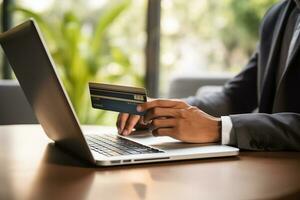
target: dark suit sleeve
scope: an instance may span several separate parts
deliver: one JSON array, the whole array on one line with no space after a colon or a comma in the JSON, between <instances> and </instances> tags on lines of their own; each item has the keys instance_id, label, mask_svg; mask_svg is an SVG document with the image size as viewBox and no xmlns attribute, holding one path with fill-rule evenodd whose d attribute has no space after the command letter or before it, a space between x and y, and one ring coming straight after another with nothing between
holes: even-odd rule
<instances>
[{"instance_id":1,"label":"dark suit sleeve","mask_svg":"<svg viewBox=\"0 0 300 200\"><path fill-rule=\"evenodd\" d=\"M257 150L275 151L286 150L293 150L300 151L300 114L294 113L279 113L273 114L254 113L250 114L230 115L233 125L233 129L230 136L230 143L233 144L242 149Z\"/></svg>"},{"instance_id":2,"label":"dark suit sleeve","mask_svg":"<svg viewBox=\"0 0 300 200\"><path fill-rule=\"evenodd\" d=\"M229 115L232 121L233 128L230 134L230 144L242 149L261 151L272 151L289 150L300 151L300 114L296 113L279 113L273 114L255 113L251 113L257 106L257 59L258 55L256 52L244 70L225 85L222 92L220 92L206 96L200 99L193 97L188 98L186 102L198 107L206 112L215 116L224 116Z\"/></svg>"},{"instance_id":3,"label":"dark suit sleeve","mask_svg":"<svg viewBox=\"0 0 300 200\"><path fill-rule=\"evenodd\" d=\"M206 112L215 116L224 116L229 115L232 121L233 128L230 134L230 144L242 149L261 151L263 150L268 151L293 150L300 151L300 114L296 113L279 113L273 114L255 113L251 113L257 106L257 80L256 82L257 73L256 64L258 56L256 52L246 67L240 74L227 83L224 87L222 92L220 92L206 96L200 99L193 97L188 98L186 102L198 107Z\"/></svg>"},{"instance_id":4,"label":"dark suit sleeve","mask_svg":"<svg viewBox=\"0 0 300 200\"><path fill-rule=\"evenodd\" d=\"M221 92L218 92L207 95L200 98L194 97L190 97L185 100L191 105L196 106L206 112L214 116L218 117L227 115L231 114L248 113L253 111L257 106L257 65L258 55L257 50L251 58L243 71L233 78L233 79L226 83Z\"/></svg>"}]
</instances>

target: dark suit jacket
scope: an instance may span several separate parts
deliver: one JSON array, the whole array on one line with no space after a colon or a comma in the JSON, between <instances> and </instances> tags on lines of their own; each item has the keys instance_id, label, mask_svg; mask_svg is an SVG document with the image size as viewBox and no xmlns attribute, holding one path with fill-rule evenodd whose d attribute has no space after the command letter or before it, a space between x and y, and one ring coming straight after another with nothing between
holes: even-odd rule
<instances>
[{"instance_id":1,"label":"dark suit jacket","mask_svg":"<svg viewBox=\"0 0 300 200\"><path fill-rule=\"evenodd\" d=\"M233 125L233 127L230 139L230 143L242 149L279 151L277 150L300 150L300 37L298 40L285 69L278 84L275 83L275 72L278 65L278 59L280 55L280 48L285 26L287 22L289 14L296 4L291 0L287 0L274 5L267 13L262 22L260 29L260 42L255 52L242 72L236 76L225 85L222 92L216 93L199 99L192 97L186 101L215 116L221 116L230 115ZM251 112L258 107L258 113Z\"/></svg>"}]
</instances>

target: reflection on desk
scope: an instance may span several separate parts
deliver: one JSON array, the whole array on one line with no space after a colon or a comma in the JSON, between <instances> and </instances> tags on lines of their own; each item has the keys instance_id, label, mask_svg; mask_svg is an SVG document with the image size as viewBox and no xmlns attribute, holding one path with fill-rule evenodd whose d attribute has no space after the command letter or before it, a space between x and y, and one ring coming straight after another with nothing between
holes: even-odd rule
<instances>
[{"instance_id":1,"label":"reflection on desk","mask_svg":"<svg viewBox=\"0 0 300 200\"><path fill-rule=\"evenodd\" d=\"M39 125L18 125L14 126L0 126L0 181L0 199L121 199L128 199L132 200L139 199L216 199L300 199L300 152L242 152L239 157L205 159L198 160L116 167L98 167L88 166L55 146L45 135ZM89 131L98 131L99 127L84 127Z\"/></svg>"}]
</instances>

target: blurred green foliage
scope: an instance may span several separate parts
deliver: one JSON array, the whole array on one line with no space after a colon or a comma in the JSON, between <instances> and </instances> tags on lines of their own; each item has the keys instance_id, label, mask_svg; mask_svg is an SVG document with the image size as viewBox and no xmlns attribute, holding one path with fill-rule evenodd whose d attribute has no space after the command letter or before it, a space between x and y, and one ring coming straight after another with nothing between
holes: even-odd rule
<instances>
[{"instance_id":1,"label":"blurred green foliage","mask_svg":"<svg viewBox=\"0 0 300 200\"><path fill-rule=\"evenodd\" d=\"M269 8L279 0L191 0L187 1L179 0L162 0L161 37L161 55L160 88L161 94L165 95L168 94L169 84L174 78L184 76L186 77L220 75L225 74L233 76L239 72L245 65L254 51L259 40L259 27L262 19Z\"/></svg>"},{"instance_id":2,"label":"blurred green foliage","mask_svg":"<svg viewBox=\"0 0 300 200\"><path fill-rule=\"evenodd\" d=\"M220 36L228 49L228 50L232 50L238 46L246 51L247 55L250 56L254 49L259 38L258 37L259 26L263 17L268 9L278 1L276 0L247 0L249 1L241 0L227 0L227 5L228 9L224 8L227 10L226 16L228 21L227 26L222 29L220 33ZM234 35L232 32L234 29Z\"/></svg>"},{"instance_id":3,"label":"blurred green foliage","mask_svg":"<svg viewBox=\"0 0 300 200\"><path fill-rule=\"evenodd\" d=\"M102 12L95 24L87 23L78 17L71 10L64 13L61 20L56 21L48 17L34 12L28 9L16 6L11 9L15 12L21 13L26 18L31 17L35 19L39 25L50 49L50 51L57 67L58 72L81 123L88 124L113 124L114 122L104 119L112 119L111 113L99 110L92 109L88 89L88 81L98 81L110 83L117 83L126 76L130 76L132 82L130 83L139 86L143 85L142 78L133 68L126 52L121 48L111 43L107 34L109 28L119 19L122 14L131 4L131 0L123 0L111 5ZM112 73L108 72L112 64L116 67L122 68ZM90 28L90 32L86 31Z\"/></svg>"},{"instance_id":4,"label":"blurred green foliage","mask_svg":"<svg viewBox=\"0 0 300 200\"><path fill-rule=\"evenodd\" d=\"M165 77L171 73L175 76L190 75L209 73L229 73L236 74L244 66L256 47L259 37L259 26L264 15L271 6L279 1L277 0L191 0L187 1L177 0L162 1L162 50L162 78L161 82L164 87L166 82Z\"/></svg>"},{"instance_id":5,"label":"blurred green foliage","mask_svg":"<svg viewBox=\"0 0 300 200\"><path fill-rule=\"evenodd\" d=\"M214 14L220 13L224 20L224 26L220 27L219 31L217 31L216 37L220 38L226 49L224 64L225 68L233 67L236 65L232 59L233 55L237 50L242 52L246 57L246 58L250 57L257 45L259 38L259 27L262 19L268 9L278 1L276 0L224 0L222 5L214 5L217 1L210 1L209 5L214 12L210 13L213 15Z\"/></svg>"}]
</instances>

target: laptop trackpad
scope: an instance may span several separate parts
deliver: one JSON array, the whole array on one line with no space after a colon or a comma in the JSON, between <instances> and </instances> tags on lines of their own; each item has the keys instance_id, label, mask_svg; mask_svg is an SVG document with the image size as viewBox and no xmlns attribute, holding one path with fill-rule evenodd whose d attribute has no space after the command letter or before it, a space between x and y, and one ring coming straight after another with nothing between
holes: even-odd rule
<instances>
[{"instance_id":1,"label":"laptop trackpad","mask_svg":"<svg viewBox=\"0 0 300 200\"><path fill-rule=\"evenodd\" d=\"M216 145L215 143L205 144L197 144L185 143L167 136L157 137L152 136L152 134L148 132L136 132L136 133L129 136L127 137L137 142L141 143L145 145L152 146L159 149L167 151L174 150L181 150L181 151L185 149L185 150L193 148L193 149L199 147L215 146Z\"/></svg>"}]
</instances>

